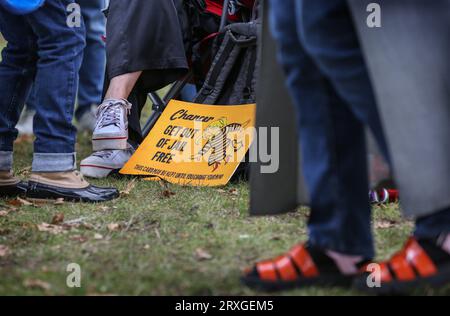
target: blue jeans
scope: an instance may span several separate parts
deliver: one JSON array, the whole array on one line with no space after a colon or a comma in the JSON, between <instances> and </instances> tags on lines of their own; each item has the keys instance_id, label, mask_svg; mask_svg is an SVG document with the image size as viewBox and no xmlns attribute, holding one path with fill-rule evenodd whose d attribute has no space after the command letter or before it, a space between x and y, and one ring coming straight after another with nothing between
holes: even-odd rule
<instances>
[{"instance_id":1,"label":"blue jeans","mask_svg":"<svg viewBox=\"0 0 450 316\"><path fill-rule=\"evenodd\" d=\"M79 74L78 105L75 114L76 119L80 119L84 113L90 110L92 105L97 105L101 103L102 99L103 88L106 64L106 49L104 41L102 39L106 32L106 19L102 11L105 7L105 0L78 0L77 2L80 6L86 29L86 45L83 60ZM34 88L27 102L27 109L35 109L36 105L36 100L34 97Z\"/></svg>"},{"instance_id":2,"label":"blue jeans","mask_svg":"<svg viewBox=\"0 0 450 316\"><path fill-rule=\"evenodd\" d=\"M72 123L76 95L78 84L78 74L83 56L83 50L85 46L85 31L83 23L80 27L69 27L66 22L68 17L67 6L75 0L47 0L45 6L26 16L16 16L0 8L0 31L8 43L2 54L2 61L0 65L0 170L6 170L11 169L13 143L17 136L17 131L15 127L33 84L35 85L36 113L34 120L34 130L36 137L34 145L33 171L41 172L69 171L74 169L75 161L75 152L76 130Z\"/></svg>"},{"instance_id":3,"label":"blue jeans","mask_svg":"<svg viewBox=\"0 0 450 316\"><path fill-rule=\"evenodd\" d=\"M364 130L366 126L371 129L386 160L390 162L387 146L367 69L350 13L345 0L315 0L279 1L271 0L271 21L272 31L279 44L279 58L286 72L288 86L297 108L305 177L311 197L311 214L308 226L310 243L319 247L351 255L360 255L371 259L374 255L373 237L371 231L371 210L367 196L369 187L368 180L366 142ZM446 229L436 226L434 222L422 219L417 221L417 237L430 237L449 229L447 220ZM448 219L449 213L436 215Z\"/></svg>"}]
</instances>

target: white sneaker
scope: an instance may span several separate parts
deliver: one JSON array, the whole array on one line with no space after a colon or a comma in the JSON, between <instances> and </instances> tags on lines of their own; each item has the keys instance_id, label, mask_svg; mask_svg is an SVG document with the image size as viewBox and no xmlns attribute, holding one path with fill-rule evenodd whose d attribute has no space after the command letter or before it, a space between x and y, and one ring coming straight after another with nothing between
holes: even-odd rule
<instances>
[{"instance_id":1,"label":"white sneaker","mask_svg":"<svg viewBox=\"0 0 450 316\"><path fill-rule=\"evenodd\" d=\"M130 113L132 105L126 100L120 100L112 99L110 100L105 100L99 107L97 111L97 120L92 139L94 152L105 150L124 150L128 148L128 114Z\"/></svg>"},{"instance_id":2,"label":"white sneaker","mask_svg":"<svg viewBox=\"0 0 450 316\"><path fill-rule=\"evenodd\" d=\"M19 121L16 127L19 132L19 135L33 135L33 121L35 113L35 112L36 111L32 110L25 109L22 113Z\"/></svg>"},{"instance_id":3,"label":"white sneaker","mask_svg":"<svg viewBox=\"0 0 450 316\"><path fill-rule=\"evenodd\" d=\"M110 175L110 174L118 172L128 161L134 153L134 148L129 148L125 150L107 150L94 153L87 158L81 161L80 168L82 174L87 177L94 178L104 178Z\"/></svg>"},{"instance_id":4,"label":"white sneaker","mask_svg":"<svg viewBox=\"0 0 450 316\"><path fill-rule=\"evenodd\" d=\"M84 131L93 132L94 129L96 125L96 114L98 106L94 105L93 105L88 109L90 110L85 111L81 117L77 120L77 125L78 131Z\"/></svg>"}]
</instances>

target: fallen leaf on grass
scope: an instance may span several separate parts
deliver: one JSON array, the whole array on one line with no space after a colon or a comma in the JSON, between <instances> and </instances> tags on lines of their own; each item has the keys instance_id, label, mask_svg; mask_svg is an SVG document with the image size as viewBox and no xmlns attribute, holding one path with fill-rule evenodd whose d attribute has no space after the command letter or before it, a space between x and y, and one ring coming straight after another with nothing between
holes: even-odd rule
<instances>
[{"instance_id":1,"label":"fallen leaf on grass","mask_svg":"<svg viewBox=\"0 0 450 316\"><path fill-rule=\"evenodd\" d=\"M200 261L210 260L214 257L212 255L203 249L199 248L197 250L196 248L195 255L196 259Z\"/></svg>"},{"instance_id":2,"label":"fallen leaf on grass","mask_svg":"<svg viewBox=\"0 0 450 316\"><path fill-rule=\"evenodd\" d=\"M16 199L11 200L7 202L9 205L21 207L19 206L33 206L34 204L26 200L20 198L16 198Z\"/></svg>"},{"instance_id":3,"label":"fallen leaf on grass","mask_svg":"<svg viewBox=\"0 0 450 316\"><path fill-rule=\"evenodd\" d=\"M170 198L170 197L175 195L175 193L171 191L167 190L163 190L165 191L162 191L162 196L165 198Z\"/></svg>"},{"instance_id":4,"label":"fallen leaf on grass","mask_svg":"<svg viewBox=\"0 0 450 316\"><path fill-rule=\"evenodd\" d=\"M51 289L51 285L48 283L38 279L28 279L24 281L23 285L28 288L41 289L47 291L48 291Z\"/></svg>"},{"instance_id":5,"label":"fallen leaf on grass","mask_svg":"<svg viewBox=\"0 0 450 316\"><path fill-rule=\"evenodd\" d=\"M111 207L107 206L100 206L99 209L99 211L104 212L108 212L112 210Z\"/></svg>"},{"instance_id":6,"label":"fallen leaf on grass","mask_svg":"<svg viewBox=\"0 0 450 316\"><path fill-rule=\"evenodd\" d=\"M97 232L94 236L94 239L97 240L101 240L105 237L104 236L98 233Z\"/></svg>"},{"instance_id":7,"label":"fallen leaf on grass","mask_svg":"<svg viewBox=\"0 0 450 316\"><path fill-rule=\"evenodd\" d=\"M48 233L56 235L59 234L66 232L66 231L71 228L67 226L51 225L53 224L44 223L37 225L37 227L40 232L48 232Z\"/></svg>"},{"instance_id":8,"label":"fallen leaf on grass","mask_svg":"<svg viewBox=\"0 0 450 316\"><path fill-rule=\"evenodd\" d=\"M11 252L9 248L10 247L8 247L4 245L0 245L0 258L8 256Z\"/></svg>"},{"instance_id":9,"label":"fallen leaf on grass","mask_svg":"<svg viewBox=\"0 0 450 316\"><path fill-rule=\"evenodd\" d=\"M63 223L64 221L64 213L59 213L57 214L53 217L53 218L51 222L52 225L59 225Z\"/></svg>"},{"instance_id":10,"label":"fallen leaf on grass","mask_svg":"<svg viewBox=\"0 0 450 316\"><path fill-rule=\"evenodd\" d=\"M132 190L133 190L136 185L136 179L134 179L128 183L125 189L126 190L124 190L119 193L123 196L131 195L130 194Z\"/></svg>"},{"instance_id":11,"label":"fallen leaf on grass","mask_svg":"<svg viewBox=\"0 0 450 316\"><path fill-rule=\"evenodd\" d=\"M63 205L65 203L64 198L58 198L54 203L54 205Z\"/></svg>"},{"instance_id":12,"label":"fallen leaf on grass","mask_svg":"<svg viewBox=\"0 0 450 316\"><path fill-rule=\"evenodd\" d=\"M395 227L398 224L394 221L383 220L381 221L377 221L375 224L375 228L378 229L383 229Z\"/></svg>"},{"instance_id":13,"label":"fallen leaf on grass","mask_svg":"<svg viewBox=\"0 0 450 316\"><path fill-rule=\"evenodd\" d=\"M84 236L79 235L75 235L71 237L70 236L70 240L75 241L82 243L84 243L88 241L88 238Z\"/></svg>"},{"instance_id":14,"label":"fallen leaf on grass","mask_svg":"<svg viewBox=\"0 0 450 316\"><path fill-rule=\"evenodd\" d=\"M0 212L0 217L5 217L10 213L8 211L2 210Z\"/></svg>"},{"instance_id":15,"label":"fallen leaf on grass","mask_svg":"<svg viewBox=\"0 0 450 316\"><path fill-rule=\"evenodd\" d=\"M155 234L158 239L161 239L161 236L159 231L158 228L155 228Z\"/></svg>"},{"instance_id":16,"label":"fallen leaf on grass","mask_svg":"<svg viewBox=\"0 0 450 316\"><path fill-rule=\"evenodd\" d=\"M107 225L107 227L110 232L117 231L121 228L121 225L117 223L111 223Z\"/></svg>"},{"instance_id":17,"label":"fallen leaf on grass","mask_svg":"<svg viewBox=\"0 0 450 316\"><path fill-rule=\"evenodd\" d=\"M17 172L17 174L23 176L27 176L31 173L32 167L30 166L27 167L22 169Z\"/></svg>"}]
</instances>

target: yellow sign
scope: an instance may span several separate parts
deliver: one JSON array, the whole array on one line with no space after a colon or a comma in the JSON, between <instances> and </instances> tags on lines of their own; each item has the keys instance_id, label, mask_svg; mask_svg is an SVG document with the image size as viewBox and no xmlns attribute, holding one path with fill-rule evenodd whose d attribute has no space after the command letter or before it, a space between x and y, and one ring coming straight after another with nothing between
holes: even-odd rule
<instances>
[{"instance_id":1,"label":"yellow sign","mask_svg":"<svg viewBox=\"0 0 450 316\"><path fill-rule=\"evenodd\" d=\"M217 186L226 185L245 156L254 138L255 115L256 105L221 106L196 104L177 101L171 101L148 136L121 171L122 174L155 176L175 184L198 186Z\"/></svg>"}]
</instances>

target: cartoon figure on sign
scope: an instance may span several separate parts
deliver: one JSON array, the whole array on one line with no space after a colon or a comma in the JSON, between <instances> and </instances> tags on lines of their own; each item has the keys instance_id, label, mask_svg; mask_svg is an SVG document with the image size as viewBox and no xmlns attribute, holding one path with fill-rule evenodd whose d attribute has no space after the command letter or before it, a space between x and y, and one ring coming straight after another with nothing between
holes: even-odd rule
<instances>
[{"instance_id":1,"label":"cartoon figure on sign","mask_svg":"<svg viewBox=\"0 0 450 316\"><path fill-rule=\"evenodd\" d=\"M216 171L222 163L227 164L232 157L229 152L235 153L239 150L244 147L243 141L239 141L230 134L240 134L244 132L244 128L249 122L243 124L235 123L228 124L226 117L220 119L210 124L203 132L203 137L197 139L196 143L206 140L205 144L202 148L200 152L193 156L191 160L199 160L204 156L209 154L208 161L208 165L213 167L212 172Z\"/></svg>"}]
</instances>

